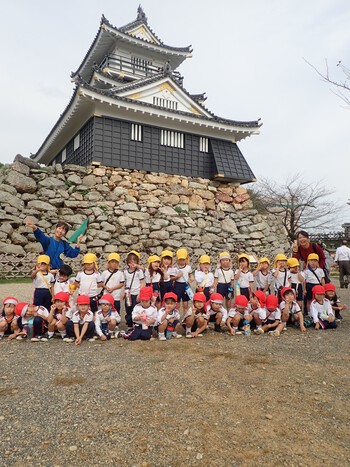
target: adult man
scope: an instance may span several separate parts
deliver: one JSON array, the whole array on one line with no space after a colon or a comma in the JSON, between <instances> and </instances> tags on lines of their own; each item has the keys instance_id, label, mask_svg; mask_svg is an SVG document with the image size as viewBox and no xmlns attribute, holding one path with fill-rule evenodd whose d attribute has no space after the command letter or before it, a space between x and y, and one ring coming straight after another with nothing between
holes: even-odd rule
<instances>
[{"instance_id":1,"label":"adult man","mask_svg":"<svg viewBox=\"0 0 350 467\"><path fill-rule=\"evenodd\" d=\"M348 286L350 275L350 249L347 245L347 240L342 240L342 246L338 247L335 254L335 261L339 268L339 279L341 288L348 288ZM343 277L346 276L346 279Z\"/></svg>"}]
</instances>

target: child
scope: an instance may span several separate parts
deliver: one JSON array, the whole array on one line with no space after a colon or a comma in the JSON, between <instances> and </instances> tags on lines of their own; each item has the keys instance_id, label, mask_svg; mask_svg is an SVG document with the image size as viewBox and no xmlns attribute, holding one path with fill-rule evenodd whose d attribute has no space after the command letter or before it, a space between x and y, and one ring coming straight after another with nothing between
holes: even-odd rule
<instances>
[{"instance_id":1,"label":"child","mask_svg":"<svg viewBox=\"0 0 350 467\"><path fill-rule=\"evenodd\" d=\"M291 286L294 291L295 289L296 296L296 300L301 310L302 309L304 297L305 287L305 279L303 274L300 270L300 265L298 259L292 257L287 260L287 265L289 269L291 276Z\"/></svg>"},{"instance_id":2,"label":"child","mask_svg":"<svg viewBox=\"0 0 350 467\"><path fill-rule=\"evenodd\" d=\"M97 259L96 255L92 253L86 253L83 258L83 266L81 271L79 271L75 279L75 283L77 287L80 287L78 291L79 295L86 295L90 297L90 310L94 313L98 310L98 300L99 288L104 286L103 280L101 274L98 272Z\"/></svg>"},{"instance_id":3,"label":"child","mask_svg":"<svg viewBox=\"0 0 350 467\"><path fill-rule=\"evenodd\" d=\"M202 255L199 259L199 263L198 268L195 272L195 280L197 284L196 292L204 292L207 302L210 298L210 295L214 292L213 288L214 280L214 275L210 271L210 267L211 261L209 255Z\"/></svg>"},{"instance_id":4,"label":"child","mask_svg":"<svg viewBox=\"0 0 350 467\"><path fill-rule=\"evenodd\" d=\"M18 331L16 337L17 340L21 340L29 337L31 341L36 342L43 342L48 340L44 335L47 328L47 322L49 314L48 310L42 306L38 306L23 302L21 302L16 305L15 312L18 317L17 322L19 330Z\"/></svg>"},{"instance_id":5,"label":"child","mask_svg":"<svg viewBox=\"0 0 350 467\"><path fill-rule=\"evenodd\" d=\"M263 291L265 295L270 294L270 286L272 282L272 275L269 269L270 265L270 260L266 257L262 257L259 261L257 268L253 272L253 276L255 277L256 285L256 289Z\"/></svg>"},{"instance_id":6,"label":"child","mask_svg":"<svg viewBox=\"0 0 350 467\"><path fill-rule=\"evenodd\" d=\"M278 302L280 303L282 299L281 294L281 289L287 286L290 287L291 285L291 275L287 268L287 257L283 254L277 254L275 258L274 264L274 268L272 272L274 279L274 284L275 294L278 298Z\"/></svg>"},{"instance_id":7,"label":"child","mask_svg":"<svg viewBox=\"0 0 350 467\"><path fill-rule=\"evenodd\" d=\"M178 298L178 303L182 302L184 314L186 314L189 308L188 302L192 299L193 293L189 283L194 280L191 267L189 264L188 251L184 248L179 248L176 253L177 261L176 266L172 268L170 272L171 278L174 282L174 291Z\"/></svg>"},{"instance_id":8,"label":"child","mask_svg":"<svg viewBox=\"0 0 350 467\"><path fill-rule=\"evenodd\" d=\"M281 311L279 307L278 297L275 295L268 295L266 298L266 318L263 323L262 329L270 335L278 337L283 329L285 325L281 321Z\"/></svg>"},{"instance_id":9,"label":"child","mask_svg":"<svg viewBox=\"0 0 350 467\"><path fill-rule=\"evenodd\" d=\"M93 320L94 316L90 308L90 297L87 295L79 295L76 302L77 310L73 313L72 318L68 320L66 325L67 337L63 340L66 342L75 342L75 345L80 345L85 337L88 341L93 341L94 339L95 326Z\"/></svg>"},{"instance_id":10,"label":"child","mask_svg":"<svg viewBox=\"0 0 350 467\"><path fill-rule=\"evenodd\" d=\"M306 293L307 309L309 312L312 298L312 290L315 285L319 285L324 286L325 284L325 275L323 269L319 268L319 257L316 253L312 253L308 255L307 261L306 268L303 272L305 279L306 289Z\"/></svg>"},{"instance_id":11,"label":"child","mask_svg":"<svg viewBox=\"0 0 350 467\"><path fill-rule=\"evenodd\" d=\"M128 333L132 331L133 327L133 321L132 316L133 310L139 300L140 289L145 286L144 274L140 265L139 266L140 257L140 253L132 249L127 255L126 259L127 269L124 270L125 288L125 308L126 312L125 317L126 323L128 327Z\"/></svg>"},{"instance_id":12,"label":"child","mask_svg":"<svg viewBox=\"0 0 350 467\"><path fill-rule=\"evenodd\" d=\"M221 252L219 255L219 260L217 268L214 274L214 283L213 285L214 289L224 297L226 301L226 310L230 309L231 301L233 295L234 281L234 273L232 267L232 263L230 255L228 252Z\"/></svg>"},{"instance_id":13,"label":"child","mask_svg":"<svg viewBox=\"0 0 350 467\"><path fill-rule=\"evenodd\" d=\"M53 288L53 295L55 295L60 292L65 292L71 294L72 292L71 288L70 287L71 282L69 279L73 272L72 268L68 265L67 264L63 264L58 271L58 272L55 277L55 280Z\"/></svg>"},{"instance_id":14,"label":"child","mask_svg":"<svg viewBox=\"0 0 350 467\"><path fill-rule=\"evenodd\" d=\"M182 335L178 334L179 327L181 326L180 320L180 316L179 312L176 307L177 305L177 295L173 292L167 292L164 296L164 306L159 310L158 315L158 338L160 341L164 341L172 337L177 338L182 338ZM165 332L166 330L167 337L165 337Z\"/></svg>"},{"instance_id":15,"label":"child","mask_svg":"<svg viewBox=\"0 0 350 467\"><path fill-rule=\"evenodd\" d=\"M262 324L266 317L266 308L265 310L266 297L265 293L261 290L257 290L252 292L248 306L248 312L251 319L247 321L253 322L255 325L254 333L258 335L264 334L264 330L262 328Z\"/></svg>"},{"instance_id":16,"label":"child","mask_svg":"<svg viewBox=\"0 0 350 467\"><path fill-rule=\"evenodd\" d=\"M310 315L313 321L316 330L323 329L336 329L337 327L330 301L325 297L325 290L323 286L319 285L315 285L312 290L313 298L310 305Z\"/></svg>"},{"instance_id":17,"label":"child","mask_svg":"<svg viewBox=\"0 0 350 467\"><path fill-rule=\"evenodd\" d=\"M18 329L17 319L18 317L15 313L15 308L19 301L14 297L8 296L3 301L3 309L0 315L0 341L6 334L11 339L11 335L16 337Z\"/></svg>"},{"instance_id":18,"label":"child","mask_svg":"<svg viewBox=\"0 0 350 467\"><path fill-rule=\"evenodd\" d=\"M153 292L153 288L149 286L147 287L141 287L139 294L140 304L137 304L134 308L132 312L132 319L134 323L134 326L131 332L123 335L124 338L132 341L140 339L141 340L150 340L152 336L153 327L157 320L157 310L151 303Z\"/></svg>"},{"instance_id":19,"label":"child","mask_svg":"<svg viewBox=\"0 0 350 467\"><path fill-rule=\"evenodd\" d=\"M306 331L304 323L303 314L299 305L295 299L295 290L289 287L284 287L281 292L282 300L280 304L281 316L281 320L285 327L289 323L299 325L301 333Z\"/></svg>"},{"instance_id":20,"label":"child","mask_svg":"<svg viewBox=\"0 0 350 467\"><path fill-rule=\"evenodd\" d=\"M173 287L172 284L170 277L170 271L172 266L173 260L173 253L169 250L163 250L161 254L160 270L163 272L163 278L160 283L160 293L161 297L164 297L165 293L172 292ZM167 277L167 279L164 278Z\"/></svg>"},{"instance_id":21,"label":"child","mask_svg":"<svg viewBox=\"0 0 350 467\"><path fill-rule=\"evenodd\" d=\"M163 272L160 267L161 259L158 255L152 255L147 259L148 267L144 272L145 278L146 286L152 286L153 290L153 294L152 301L153 304L157 302L157 308L160 308L161 301L160 290L160 284L162 280L168 281L169 279L168 272L166 271Z\"/></svg>"},{"instance_id":22,"label":"child","mask_svg":"<svg viewBox=\"0 0 350 467\"><path fill-rule=\"evenodd\" d=\"M67 320L72 318L72 311L69 306L70 296L68 292L59 292L53 296L53 303L50 309L48 320L48 329L47 336L48 340L52 340L54 337L54 332L57 330L60 334L63 340L66 336L66 324Z\"/></svg>"},{"instance_id":23,"label":"child","mask_svg":"<svg viewBox=\"0 0 350 467\"><path fill-rule=\"evenodd\" d=\"M42 306L46 308L46 309L50 309L52 301L52 290L55 279L52 273L49 272L50 262L50 257L46 255L38 255L37 262L31 276L35 290L34 291L34 295L33 304L38 306Z\"/></svg>"},{"instance_id":24,"label":"child","mask_svg":"<svg viewBox=\"0 0 350 467\"><path fill-rule=\"evenodd\" d=\"M110 253L108 257L108 262L106 270L102 272L101 276L104 283L104 289L108 294L112 294L114 298L114 307L120 316L121 304L121 299L122 291L125 282L125 278L123 272L119 270L120 255L117 253Z\"/></svg>"},{"instance_id":25,"label":"child","mask_svg":"<svg viewBox=\"0 0 350 467\"><path fill-rule=\"evenodd\" d=\"M201 333L207 329L207 325L209 318L209 314L205 310L205 306L206 298L203 292L196 292L193 297L193 307L188 309L184 316L183 321L183 326L186 331L185 337L188 338L202 337L204 335Z\"/></svg>"},{"instance_id":26,"label":"child","mask_svg":"<svg viewBox=\"0 0 350 467\"><path fill-rule=\"evenodd\" d=\"M117 326L121 320L119 313L115 310L114 305L114 299L113 295L109 294L104 294L99 301L101 307L95 315L95 326L96 332L102 341L108 340L117 336L119 330Z\"/></svg>"},{"instance_id":27,"label":"child","mask_svg":"<svg viewBox=\"0 0 350 467\"><path fill-rule=\"evenodd\" d=\"M249 270L250 263L250 259L248 255L243 253L238 256L238 268L235 272L234 279L237 282L240 289L240 294L245 296L249 301L252 290L253 292L254 278L253 273Z\"/></svg>"},{"instance_id":28,"label":"child","mask_svg":"<svg viewBox=\"0 0 350 467\"><path fill-rule=\"evenodd\" d=\"M334 284L330 283L324 285L325 293L325 297L330 301L332 308L333 312L335 313L335 317L338 322L339 319L339 321L343 319L341 314L339 312L346 309L346 305L342 305L339 298L336 293L336 290Z\"/></svg>"},{"instance_id":29,"label":"child","mask_svg":"<svg viewBox=\"0 0 350 467\"><path fill-rule=\"evenodd\" d=\"M209 319L207 323L214 322L214 332L222 332L221 323L225 324L227 317L227 310L223 307L224 298L221 294L217 293L213 293L210 297L209 301L206 304L206 310L209 315Z\"/></svg>"},{"instance_id":30,"label":"child","mask_svg":"<svg viewBox=\"0 0 350 467\"><path fill-rule=\"evenodd\" d=\"M226 323L228 328L231 335L239 335L243 333L238 329L244 325L243 321L247 319L247 321L251 319L248 312L248 298L244 295L237 295L235 299L233 306L229 311Z\"/></svg>"}]
</instances>

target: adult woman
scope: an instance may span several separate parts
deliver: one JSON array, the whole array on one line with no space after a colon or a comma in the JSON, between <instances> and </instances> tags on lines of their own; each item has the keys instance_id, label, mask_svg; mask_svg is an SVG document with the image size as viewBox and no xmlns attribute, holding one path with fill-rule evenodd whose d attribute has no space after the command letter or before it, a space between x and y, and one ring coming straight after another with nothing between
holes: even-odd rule
<instances>
[{"instance_id":1,"label":"adult woman","mask_svg":"<svg viewBox=\"0 0 350 467\"><path fill-rule=\"evenodd\" d=\"M319 257L319 267L323 269L325 268L326 259L323 251L322 247L317 244L310 242L309 235L307 232L300 230L297 235L297 241L293 243L293 257L304 262L304 269L306 266L308 255L312 253L316 253Z\"/></svg>"}]
</instances>

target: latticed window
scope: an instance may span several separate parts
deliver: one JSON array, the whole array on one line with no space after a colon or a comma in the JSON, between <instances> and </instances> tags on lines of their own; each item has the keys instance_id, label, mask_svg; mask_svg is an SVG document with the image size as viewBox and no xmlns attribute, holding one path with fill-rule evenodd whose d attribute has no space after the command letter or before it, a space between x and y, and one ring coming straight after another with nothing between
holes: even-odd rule
<instances>
[{"instance_id":1,"label":"latticed window","mask_svg":"<svg viewBox=\"0 0 350 467\"><path fill-rule=\"evenodd\" d=\"M199 140L199 151L202 152L208 153L208 146L209 148L208 142L208 138L204 137L200 137Z\"/></svg>"},{"instance_id":2,"label":"latticed window","mask_svg":"<svg viewBox=\"0 0 350 467\"><path fill-rule=\"evenodd\" d=\"M168 146L178 148L184 148L184 134L180 132L177 132L169 130L163 130L162 128L161 133L161 145L166 146Z\"/></svg>"},{"instance_id":3,"label":"latticed window","mask_svg":"<svg viewBox=\"0 0 350 467\"><path fill-rule=\"evenodd\" d=\"M142 125L132 123L131 126L131 140L136 141L142 141Z\"/></svg>"}]
</instances>

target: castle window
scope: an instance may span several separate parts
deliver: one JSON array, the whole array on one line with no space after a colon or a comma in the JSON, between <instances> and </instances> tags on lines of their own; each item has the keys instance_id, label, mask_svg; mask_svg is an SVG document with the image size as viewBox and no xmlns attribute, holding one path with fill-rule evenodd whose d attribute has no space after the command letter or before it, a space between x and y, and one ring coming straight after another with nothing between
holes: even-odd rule
<instances>
[{"instance_id":1,"label":"castle window","mask_svg":"<svg viewBox=\"0 0 350 467\"><path fill-rule=\"evenodd\" d=\"M66 148L64 148L61 155L61 161L62 163L65 162L66 158Z\"/></svg>"},{"instance_id":2,"label":"castle window","mask_svg":"<svg viewBox=\"0 0 350 467\"><path fill-rule=\"evenodd\" d=\"M168 146L178 148L184 148L184 135L183 133L167 130L163 130L162 128L161 133L161 145L166 146Z\"/></svg>"},{"instance_id":3,"label":"castle window","mask_svg":"<svg viewBox=\"0 0 350 467\"><path fill-rule=\"evenodd\" d=\"M202 152L208 153L208 138L204 137L200 137L199 140L199 151Z\"/></svg>"},{"instance_id":4,"label":"castle window","mask_svg":"<svg viewBox=\"0 0 350 467\"><path fill-rule=\"evenodd\" d=\"M153 104L158 106L173 110L177 110L178 108L178 103L169 99L166 99L154 96L153 99Z\"/></svg>"},{"instance_id":5,"label":"castle window","mask_svg":"<svg viewBox=\"0 0 350 467\"><path fill-rule=\"evenodd\" d=\"M80 144L80 133L79 133L75 136L73 144L73 151L77 150L79 148Z\"/></svg>"},{"instance_id":6,"label":"castle window","mask_svg":"<svg viewBox=\"0 0 350 467\"><path fill-rule=\"evenodd\" d=\"M141 142L142 140L142 125L132 123L131 126L131 140Z\"/></svg>"}]
</instances>

